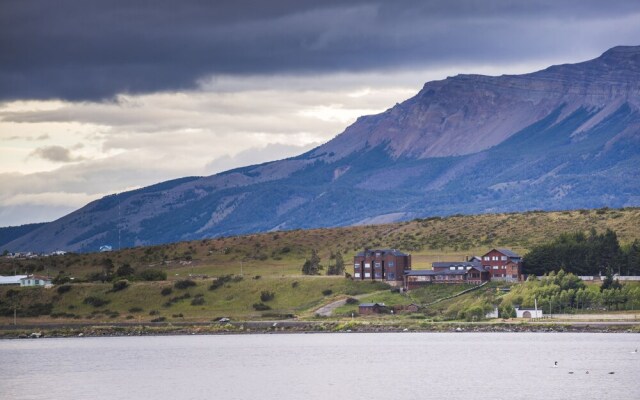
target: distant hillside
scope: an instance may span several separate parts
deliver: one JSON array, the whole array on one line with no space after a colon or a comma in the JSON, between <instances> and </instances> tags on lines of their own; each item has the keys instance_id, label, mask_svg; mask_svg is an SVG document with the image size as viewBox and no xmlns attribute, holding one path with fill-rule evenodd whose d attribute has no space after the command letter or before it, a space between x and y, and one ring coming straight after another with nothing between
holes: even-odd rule
<instances>
[{"instance_id":1,"label":"distant hillside","mask_svg":"<svg viewBox=\"0 0 640 400\"><path fill-rule=\"evenodd\" d=\"M187 178L103 198L56 221L46 224L8 244L10 250L52 250L93 251L106 244L128 247L268 231L357 225L408 220L420 217L521 211L640 206L640 47L615 47L594 60L577 64L553 66L531 74L493 77L476 75L461 75L426 84L416 96L377 115L362 117L328 143L298 157L242 168L203 178Z\"/></svg>"},{"instance_id":2,"label":"distant hillside","mask_svg":"<svg viewBox=\"0 0 640 400\"><path fill-rule=\"evenodd\" d=\"M548 242L563 233L588 232L593 228L601 233L609 229L617 233L621 244L626 245L640 238L640 208L628 208L551 212L533 212L466 216L436 217L405 222L377 225L324 229L298 230L201 240L127 249L104 253L72 254L28 260L12 260L0 257L0 275L18 272L44 271L54 276L60 271L79 278L101 271L105 258L111 259L115 269L127 263L138 271L153 268L160 268L169 272L169 279L177 279L187 274L202 274L214 276L243 273L248 276L258 275L264 276L300 275L302 265L313 249L317 250L325 267L332 263L331 254L340 251L348 268L354 254L364 248L394 248L412 253L414 268L429 268L432 261L461 260L470 255L480 255L493 247L508 247L523 255L534 246Z\"/></svg>"},{"instance_id":3,"label":"distant hillside","mask_svg":"<svg viewBox=\"0 0 640 400\"><path fill-rule=\"evenodd\" d=\"M4 245L20 237L25 235L42 226L47 223L35 223L33 224L27 224L19 226L5 227L0 228L0 252L4 251Z\"/></svg>"}]
</instances>

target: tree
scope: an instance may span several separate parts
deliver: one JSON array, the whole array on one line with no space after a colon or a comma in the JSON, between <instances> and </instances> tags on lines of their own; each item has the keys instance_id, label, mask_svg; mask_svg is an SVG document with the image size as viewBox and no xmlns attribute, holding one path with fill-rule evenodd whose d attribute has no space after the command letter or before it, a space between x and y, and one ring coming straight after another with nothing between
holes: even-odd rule
<instances>
[{"instance_id":1,"label":"tree","mask_svg":"<svg viewBox=\"0 0 640 400\"><path fill-rule=\"evenodd\" d=\"M109 258L105 258L101 261L102 273L102 281L107 281L111 279L111 275L112 275L114 267L113 261Z\"/></svg>"},{"instance_id":2,"label":"tree","mask_svg":"<svg viewBox=\"0 0 640 400\"><path fill-rule=\"evenodd\" d=\"M127 263L125 263L117 269L116 274L116 275L120 277L124 277L131 276L135 274L135 270Z\"/></svg>"},{"instance_id":3,"label":"tree","mask_svg":"<svg viewBox=\"0 0 640 400\"><path fill-rule=\"evenodd\" d=\"M318 275L323 268L320 262L321 260L317 253L316 249L312 249L310 258L306 260L302 268L302 273L306 275Z\"/></svg>"},{"instance_id":4,"label":"tree","mask_svg":"<svg viewBox=\"0 0 640 400\"><path fill-rule=\"evenodd\" d=\"M344 273L344 261L342 255L340 251L338 251L338 252L334 254L332 252L332 257L335 261L335 265L329 265L327 269L327 275L343 275Z\"/></svg>"}]
</instances>

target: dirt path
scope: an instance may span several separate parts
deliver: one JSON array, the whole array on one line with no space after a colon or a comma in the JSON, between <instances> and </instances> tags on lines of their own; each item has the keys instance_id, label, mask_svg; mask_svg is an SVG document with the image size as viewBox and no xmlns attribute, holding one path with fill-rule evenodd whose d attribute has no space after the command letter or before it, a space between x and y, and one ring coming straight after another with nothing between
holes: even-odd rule
<instances>
[{"instance_id":1,"label":"dirt path","mask_svg":"<svg viewBox=\"0 0 640 400\"><path fill-rule=\"evenodd\" d=\"M341 299L328 304L321 307L316 310L314 314L325 317L330 317L335 309L346 304L346 299ZM370 293L354 296L352 297L360 300L373 295L382 292L380 291L376 292Z\"/></svg>"}]
</instances>

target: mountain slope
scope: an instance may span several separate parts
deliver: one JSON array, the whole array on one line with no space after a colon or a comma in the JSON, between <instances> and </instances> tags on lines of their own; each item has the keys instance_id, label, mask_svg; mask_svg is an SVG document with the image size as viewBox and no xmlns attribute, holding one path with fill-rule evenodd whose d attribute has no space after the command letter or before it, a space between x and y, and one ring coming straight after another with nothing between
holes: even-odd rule
<instances>
[{"instance_id":1,"label":"mountain slope","mask_svg":"<svg viewBox=\"0 0 640 400\"><path fill-rule=\"evenodd\" d=\"M360 118L333 140L299 157L224 172L215 176L177 180L103 198L21 237L6 245L10 250L95 250L102 244L130 246L270 230L337 226L401 220L420 216L542 209L640 206L640 47L615 47L596 59L578 64L554 66L532 74L494 77L466 74L427 84L416 96L380 114Z\"/></svg>"}]
</instances>

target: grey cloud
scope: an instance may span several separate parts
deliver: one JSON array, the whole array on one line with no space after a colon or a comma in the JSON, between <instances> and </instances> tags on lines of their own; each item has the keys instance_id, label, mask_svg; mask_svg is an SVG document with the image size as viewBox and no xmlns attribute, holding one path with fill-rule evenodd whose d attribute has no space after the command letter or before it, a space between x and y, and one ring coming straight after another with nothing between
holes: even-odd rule
<instances>
[{"instance_id":1,"label":"grey cloud","mask_svg":"<svg viewBox=\"0 0 640 400\"><path fill-rule=\"evenodd\" d=\"M621 0L573 0L560 2L549 0L526 1L504 0L480 1L465 0L411 1L297 1L293 0L263 1L159 1L36 0L0 2L0 100L27 98L62 98L72 100L95 100L109 98L119 93L143 93L197 88L198 80L216 74L305 74L323 72L381 70L403 66L436 66L448 63L510 62L567 53L595 55L616 44L632 44L640 35L640 3ZM559 29L545 29L543 21L561 21Z\"/></svg>"},{"instance_id":2,"label":"grey cloud","mask_svg":"<svg viewBox=\"0 0 640 400\"><path fill-rule=\"evenodd\" d=\"M61 163L66 163L80 161L84 159L81 157L74 157L72 154L70 149L65 148L61 146L54 145L50 146L40 147L34 150L30 155L32 157L38 157L52 162Z\"/></svg>"}]
</instances>

